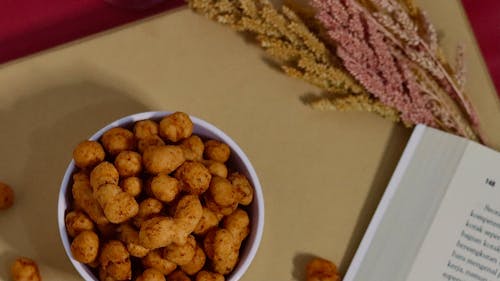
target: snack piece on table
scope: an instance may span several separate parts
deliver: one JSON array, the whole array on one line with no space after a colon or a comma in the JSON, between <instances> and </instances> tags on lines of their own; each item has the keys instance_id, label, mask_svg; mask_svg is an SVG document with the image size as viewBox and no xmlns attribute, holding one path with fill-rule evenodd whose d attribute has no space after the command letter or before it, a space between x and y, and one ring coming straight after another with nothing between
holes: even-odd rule
<instances>
[{"instance_id":1,"label":"snack piece on table","mask_svg":"<svg viewBox=\"0 0 500 281\"><path fill-rule=\"evenodd\" d=\"M42 279L36 262L31 259L24 257L20 257L15 260L11 267L11 273L13 281L41 281Z\"/></svg>"},{"instance_id":2,"label":"snack piece on table","mask_svg":"<svg viewBox=\"0 0 500 281\"><path fill-rule=\"evenodd\" d=\"M14 192L10 186L4 183L0 182L0 210L4 210L10 208L14 203Z\"/></svg>"},{"instance_id":3,"label":"snack piece on table","mask_svg":"<svg viewBox=\"0 0 500 281\"><path fill-rule=\"evenodd\" d=\"M314 258L307 264L306 269L306 281L340 281L341 279L335 264L325 259L319 258Z\"/></svg>"}]
</instances>

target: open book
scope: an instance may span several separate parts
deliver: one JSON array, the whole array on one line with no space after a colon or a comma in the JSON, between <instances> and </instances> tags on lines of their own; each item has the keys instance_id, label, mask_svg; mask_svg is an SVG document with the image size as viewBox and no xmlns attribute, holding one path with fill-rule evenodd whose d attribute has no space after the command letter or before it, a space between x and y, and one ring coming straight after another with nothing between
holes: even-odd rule
<instances>
[{"instance_id":1,"label":"open book","mask_svg":"<svg viewBox=\"0 0 500 281\"><path fill-rule=\"evenodd\" d=\"M500 280L500 153L473 142L434 129L419 125L415 129L402 156L343 281L481 281Z\"/></svg>"}]
</instances>

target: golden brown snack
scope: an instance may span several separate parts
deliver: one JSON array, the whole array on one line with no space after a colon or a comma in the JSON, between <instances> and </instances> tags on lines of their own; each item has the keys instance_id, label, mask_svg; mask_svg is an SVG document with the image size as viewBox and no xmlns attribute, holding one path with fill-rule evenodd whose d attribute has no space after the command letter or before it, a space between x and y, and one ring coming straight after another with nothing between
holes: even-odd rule
<instances>
[{"instance_id":1,"label":"golden brown snack","mask_svg":"<svg viewBox=\"0 0 500 281\"><path fill-rule=\"evenodd\" d=\"M136 216L139 210L139 206L135 199L131 195L127 193L122 191L118 185L110 184L105 184L100 187L95 194L97 200L103 209L105 215L108 220L113 223L118 224L126 221Z\"/></svg>"},{"instance_id":2,"label":"golden brown snack","mask_svg":"<svg viewBox=\"0 0 500 281\"><path fill-rule=\"evenodd\" d=\"M203 194L205 205L211 210L218 216L225 216L231 214L237 208L238 204L234 203L233 205L227 206L221 206L216 203L215 202L210 193L211 192L205 192L207 193Z\"/></svg>"},{"instance_id":3,"label":"golden brown snack","mask_svg":"<svg viewBox=\"0 0 500 281\"><path fill-rule=\"evenodd\" d=\"M153 268L161 272L162 274L167 275L171 273L177 268L176 264L166 259L162 258L159 251L157 250L153 250L155 251L151 251L141 260L144 267L149 268Z\"/></svg>"},{"instance_id":4,"label":"golden brown snack","mask_svg":"<svg viewBox=\"0 0 500 281\"><path fill-rule=\"evenodd\" d=\"M123 191L129 194L134 197L136 197L142 192L143 186L143 181L138 177L127 177L129 178L122 179L120 182L120 186Z\"/></svg>"},{"instance_id":5,"label":"golden brown snack","mask_svg":"<svg viewBox=\"0 0 500 281\"><path fill-rule=\"evenodd\" d=\"M74 173L72 176L73 182L83 181L86 182L90 182L90 174L85 171L81 171Z\"/></svg>"},{"instance_id":6,"label":"golden brown snack","mask_svg":"<svg viewBox=\"0 0 500 281\"><path fill-rule=\"evenodd\" d=\"M118 172L120 177L126 177L137 176L142 170L142 159L141 155L137 152L133 151L121 151L115 159L114 164Z\"/></svg>"},{"instance_id":7,"label":"golden brown snack","mask_svg":"<svg viewBox=\"0 0 500 281\"><path fill-rule=\"evenodd\" d=\"M215 232L213 239L213 256L212 263L214 271L224 275L230 273L234 268L238 260L239 250L236 246L236 242L232 234L228 230L224 229L220 229Z\"/></svg>"},{"instance_id":8,"label":"golden brown snack","mask_svg":"<svg viewBox=\"0 0 500 281\"><path fill-rule=\"evenodd\" d=\"M158 200L154 198L148 198L144 200L139 204L139 209L138 213L135 218L134 216L133 222L136 227L140 227L144 221L149 219L155 216L161 212L163 207L163 204Z\"/></svg>"},{"instance_id":9,"label":"golden brown snack","mask_svg":"<svg viewBox=\"0 0 500 281\"><path fill-rule=\"evenodd\" d=\"M175 237L179 235L179 229L176 225L173 219L169 217L155 217L150 219L143 222L140 229L139 234L140 244L147 248L151 249L155 249L167 246L174 242Z\"/></svg>"},{"instance_id":10,"label":"golden brown snack","mask_svg":"<svg viewBox=\"0 0 500 281\"><path fill-rule=\"evenodd\" d=\"M176 197L179 194L181 186L179 181L174 178L164 174L156 175L152 180L150 184L150 190L154 197L163 202L168 203L172 202Z\"/></svg>"},{"instance_id":11,"label":"golden brown snack","mask_svg":"<svg viewBox=\"0 0 500 281\"><path fill-rule=\"evenodd\" d=\"M85 140L77 145L73 152L73 158L76 166L82 169L91 168L95 166L104 160L105 156L105 152L103 148L100 143L95 141Z\"/></svg>"},{"instance_id":12,"label":"golden brown snack","mask_svg":"<svg viewBox=\"0 0 500 281\"><path fill-rule=\"evenodd\" d=\"M80 262L85 263L91 263L97 258L99 247L99 238L95 232L86 230L77 235L71 244L71 251L74 258Z\"/></svg>"},{"instance_id":13,"label":"golden brown snack","mask_svg":"<svg viewBox=\"0 0 500 281\"><path fill-rule=\"evenodd\" d=\"M98 225L105 225L109 223L108 219L105 217L104 212L99 204L95 198L93 194L92 188L88 180L84 180L83 177L79 180L74 182L72 189L72 194L74 199L74 203L84 210L87 215Z\"/></svg>"},{"instance_id":14,"label":"golden brown snack","mask_svg":"<svg viewBox=\"0 0 500 281\"><path fill-rule=\"evenodd\" d=\"M219 141L215 140L209 140L205 142L205 147L204 154L205 158L209 160L213 160L219 162L224 163L229 159L230 153L230 149L228 145Z\"/></svg>"},{"instance_id":15,"label":"golden brown snack","mask_svg":"<svg viewBox=\"0 0 500 281\"><path fill-rule=\"evenodd\" d=\"M163 118L160 122L159 128L159 132L161 137L170 141L175 142L187 138L192 135L193 129L193 124L191 120L187 114L182 112L176 112Z\"/></svg>"},{"instance_id":16,"label":"golden brown snack","mask_svg":"<svg viewBox=\"0 0 500 281\"><path fill-rule=\"evenodd\" d=\"M164 146L165 144L165 142L160 137L156 135L152 135L145 138L141 139L138 140L138 150L140 153L144 153L144 152L148 147L153 146Z\"/></svg>"},{"instance_id":17,"label":"golden brown snack","mask_svg":"<svg viewBox=\"0 0 500 281\"><path fill-rule=\"evenodd\" d=\"M153 268L148 268L150 269L146 269L136 280L137 281L166 281L165 276L159 271Z\"/></svg>"},{"instance_id":18,"label":"golden brown snack","mask_svg":"<svg viewBox=\"0 0 500 281\"><path fill-rule=\"evenodd\" d=\"M133 131L134 131L134 136L138 139L142 139L153 136L158 135L159 130L158 129L158 125L155 121L151 120L142 120L135 123Z\"/></svg>"},{"instance_id":19,"label":"golden brown snack","mask_svg":"<svg viewBox=\"0 0 500 281\"><path fill-rule=\"evenodd\" d=\"M198 196L194 195L184 195L179 201L175 210L175 216L174 214L175 223L178 228L174 237L174 242L181 245L186 243L187 236L193 232L202 216L203 212L202 206Z\"/></svg>"},{"instance_id":20,"label":"golden brown snack","mask_svg":"<svg viewBox=\"0 0 500 281\"><path fill-rule=\"evenodd\" d=\"M183 190L184 191L190 194L199 195L203 193L208 189L212 176L207 168L202 164L198 162L186 161L177 169L175 173L175 177L182 182Z\"/></svg>"},{"instance_id":21,"label":"golden brown snack","mask_svg":"<svg viewBox=\"0 0 500 281\"><path fill-rule=\"evenodd\" d=\"M215 236L219 228L212 228L206 235L203 240L203 248L204 252L209 259L212 260L214 259L214 246Z\"/></svg>"},{"instance_id":22,"label":"golden brown snack","mask_svg":"<svg viewBox=\"0 0 500 281\"><path fill-rule=\"evenodd\" d=\"M72 211L68 213L67 212L65 219L65 224L67 232L70 237L74 237L80 233L81 232L87 230L93 230L94 226L92 220L84 213L80 211Z\"/></svg>"},{"instance_id":23,"label":"golden brown snack","mask_svg":"<svg viewBox=\"0 0 500 281\"><path fill-rule=\"evenodd\" d=\"M117 170L114 165L109 162L102 162L94 168L90 174L90 183L95 193L98 190L100 186L107 184L111 184L118 185L119 179L119 174Z\"/></svg>"},{"instance_id":24,"label":"golden brown snack","mask_svg":"<svg viewBox=\"0 0 500 281\"><path fill-rule=\"evenodd\" d=\"M135 147L135 140L134 136L132 132L126 129L120 127L116 127L111 129L104 133L102 137L101 136L101 141L103 145L106 150L110 155L114 156L118 155L122 151L129 150L133 150Z\"/></svg>"},{"instance_id":25,"label":"golden brown snack","mask_svg":"<svg viewBox=\"0 0 500 281\"><path fill-rule=\"evenodd\" d=\"M196 135L193 135L188 138L183 140L179 146L181 147L184 153L186 160L191 161L201 161L203 156L204 146L203 142L200 137Z\"/></svg>"},{"instance_id":26,"label":"golden brown snack","mask_svg":"<svg viewBox=\"0 0 500 281\"><path fill-rule=\"evenodd\" d=\"M221 217L208 208L203 206L203 210L201 218L193 232L194 234L199 235L204 235L212 228L217 226L219 222Z\"/></svg>"},{"instance_id":27,"label":"golden brown snack","mask_svg":"<svg viewBox=\"0 0 500 281\"><path fill-rule=\"evenodd\" d=\"M184 272L180 270L179 270L174 271L174 272L167 276L167 280L170 281L191 281L191 280Z\"/></svg>"},{"instance_id":28,"label":"golden brown snack","mask_svg":"<svg viewBox=\"0 0 500 281\"><path fill-rule=\"evenodd\" d=\"M337 269L336 265L329 261L325 259L319 258L314 258L307 264L306 271L306 281L340 281L341 279Z\"/></svg>"},{"instance_id":29,"label":"golden brown snack","mask_svg":"<svg viewBox=\"0 0 500 281\"><path fill-rule=\"evenodd\" d=\"M214 176L218 176L223 178L227 178L228 174L228 170L225 164L212 160L203 160L202 163L206 166L210 173Z\"/></svg>"},{"instance_id":30,"label":"golden brown snack","mask_svg":"<svg viewBox=\"0 0 500 281\"><path fill-rule=\"evenodd\" d=\"M231 206L238 203L238 198L236 189L232 185L229 180L217 176L212 178L209 188L208 192L210 193L211 197L216 204L224 207Z\"/></svg>"},{"instance_id":31,"label":"golden brown snack","mask_svg":"<svg viewBox=\"0 0 500 281\"><path fill-rule=\"evenodd\" d=\"M4 210L9 208L13 205L14 201L14 192L11 187L4 183L0 182L0 210Z\"/></svg>"},{"instance_id":32,"label":"golden brown snack","mask_svg":"<svg viewBox=\"0 0 500 281\"><path fill-rule=\"evenodd\" d=\"M248 205L252 202L253 198L253 188L248 180L245 176L241 174L236 172L231 174L228 179L235 188L237 192L239 200L239 204L244 205Z\"/></svg>"},{"instance_id":33,"label":"golden brown snack","mask_svg":"<svg viewBox=\"0 0 500 281\"><path fill-rule=\"evenodd\" d=\"M123 280L130 280L132 273L130 257L128 252L126 248L122 242L117 240L111 240L102 247L99 259L101 266L101 268L105 271L105 275L110 277L118 281Z\"/></svg>"},{"instance_id":34,"label":"golden brown snack","mask_svg":"<svg viewBox=\"0 0 500 281\"><path fill-rule=\"evenodd\" d=\"M243 210L238 208L231 214L224 218L223 223L223 227L229 231L234 237L237 244L238 250L243 240L247 237L250 232L250 220L247 212Z\"/></svg>"},{"instance_id":35,"label":"golden brown snack","mask_svg":"<svg viewBox=\"0 0 500 281\"><path fill-rule=\"evenodd\" d=\"M117 229L119 241L120 240L125 243L128 250L131 256L137 257L141 258L145 256L149 253L149 249L146 248L141 245L139 239L139 234L137 230L130 225L126 224L121 224Z\"/></svg>"},{"instance_id":36,"label":"golden brown snack","mask_svg":"<svg viewBox=\"0 0 500 281\"><path fill-rule=\"evenodd\" d=\"M163 251L163 256L164 258L177 264L178 265L184 265L188 263L193 259L197 245L194 236L189 235L185 244L180 245L173 243L165 247Z\"/></svg>"},{"instance_id":37,"label":"golden brown snack","mask_svg":"<svg viewBox=\"0 0 500 281\"><path fill-rule=\"evenodd\" d=\"M144 152L143 157L143 163L145 168L147 172L154 175L162 173L164 174L168 174L172 172L182 165L185 160L182 149L180 147L171 145L167 145L163 146L151 146L147 148Z\"/></svg>"},{"instance_id":38,"label":"golden brown snack","mask_svg":"<svg viewBox=\"0 0 500 281\"><path fill-rule=\"evenodd\" d=\"M190 262L182 266L181 267L182 271L189 275L194 275L200 271L203 267L205 264L206 260L206 256L202 248L198 246L196 248L195 254Z\"/></svg>"},{"instance_id":39,"label":"golden brown snack","mask_svg":"<svg viewBox=\"0 0 500 281\"><path fill-rule=\"evenodd\" d=\"M117 280L109 276L107 272L101 267L99 267L99 280L102 281L115 281Z\"/></svg>"},{"instance_id":40,"label":"golden brown snack","mask_svg":"<svg viewBox=\"0 0 500 281\"><path fill-rule=\"evenodd\" d=\"M15 260L11 267L11 273L13 281L41 281L42 279L36 262L31 259L24 257L20 257Z\"/></svg>"},{"instance_id":41,"label":"golden brown snack","mask_svg":"<svg viewBox=\"0 0 500 281\"><path fill-rule=\"evenodd\" d=\"M196 277L195 281L225 281L225 280L224 276L218 273L203 270L197 273Z\"/></svg>"}]
</instances>

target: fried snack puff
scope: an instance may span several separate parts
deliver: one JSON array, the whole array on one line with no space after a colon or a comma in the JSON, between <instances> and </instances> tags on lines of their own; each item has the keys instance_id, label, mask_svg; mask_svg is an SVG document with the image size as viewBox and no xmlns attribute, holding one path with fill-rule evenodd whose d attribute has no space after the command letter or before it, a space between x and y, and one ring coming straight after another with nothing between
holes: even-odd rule
<instances>
[{"instance_id":1,"label":"fried snack puff","mask_svg":"<svg viewBox=\"0 0 500 281\"><path fill-rule=\"evenodd\" d=\"M243 175L239 173L232 173L229 177L228 179L235 188L237 192L239 198L238 203L245 206L249 205L253 200L253 188L247 178Z\"/></svg>"},{"instance_id":2,"label":"fried snack puff","mask_svg":"<svg viewBox=\"0 0 500 281\"><path fill-rule=\"evenodd\" d=\"M219 222L222 217L221 215L218 215L207 207L203 207L203 210L201 218L193 232L194 234L203 236L204 235L211 229L219 224Z\"/></svg>"},{"instance_id":3,"label":"fried snack puff","mask_svg":"<svg viewBox=\"0 0 500 281\"><path fill-rule=\"evenodd\" d=\"M195 254L190 262L182 266L181 265L182 272L183 271L187 274L192 276L199 272L204 267L206 260L206 256L202 248L198 246L196 248Z\"/></svg>"},{"instance_id":4,"label":"fried snack puff","mask_svg":"<svg viewBox=\"0 0 500 281\"><path fill-rule=\"evenodd\" d=\"M36 262L31 259L24 257L20 257L15 260L11 267L11 273L13 281L41 281L42 279Z\"/></svg>"},{"instance_id":5,"label":"fried snack puff","mask_svg":"<svg viewBox=\"0 0 500 281\"><path fill-rule=\"evenodd\" d=\"M199 195L203 193L208 189L212 176L209 171L204 165L199 162L186 161L175 171L175 176L178 180L182 182L183 190L184 191L190 194Z\"/></svg>"},{"instance_id":6,"label":"fried snack puff","mask_svg":"<svg viewBox=\"0 0 500 281\"><path fill-rule=\"evenodd\" d=\"M224 178L218 177L217 176L212 178L208 191L211 197L216 204L223 207L232 206L238 203L238 194L236 190L230 182L230 181Z\"/></svg>"},{"instance_id":7,"label":"fried snack puff","mask_svg":"<svg viewBox=\"0 0 500 281\"><path fill-rule=\"evenodd\" d=\"M164 146L165 144L165 142L157 135L154 135L141 139L138 140L138 150L140 153L144 153L147 148L153 146Z\"/></svg>"},{"instance_id":8,"label":"fried snack puff","mask_svg":"<svg viewBox=\"0 0 500 281\"><path fill-rule=\"evenodd\" d=\"M197 273L196 277L195 281L225 281L225 280L224 276L218 273L203 270Z\"/></svg>"},{"instance_id":9,"label":"fried snack puff","mask_svg":"<svg viewBox=\"0 0 500 281\"><path fill-rule=\"evenodd\" d=\"M224 163L229 159L230 155L230 149L228 145L219 141L215 140L209 140L205 142L205 147L204 154L205 158L209 160L213 160L219 162Z\"/></svg>"},{"instance_id":10,"label":"fried snack puff","mask_svg":"<svg viewBox=\"0 0 500 281\"><path fill-rule=\"evenodd\" d=\"M103 209L105 215L108 220L113 223L118 224L126 221L136 216L139 210L139 206L135 199L131 195L127 193L122 191L118 185L111 184L107 184L102 186L95 192L95 196L97 200Z\"/></svg>"},{"instance_id":11,"label":"fried snack puff","mask_svg":"<svg viewBox=\"0 0 500 281\"><path fill-rule=\"evenodd\" d=\"M94 196L90 182L80 175L77 176L78 181L74 181L72 189L72 193L75 205L76 205L83 209L88 216L98 225L104 225L109 224L108 220L105 216L103 210Z\"/></svg>"},{"instance_id":12,"label":"fried snack puff","mask_svg":"<svg viewBox=\"0 0 500 281\"><path fill-rule=\"evenodd\" d=\"M155 249L164 247L169 245L174 242L175 237L179 235L180 229L172 218L168 217L158 216L145 221L142 224L139 233L140 244L149 249Z\"/></svg>"},{"instance_id":13,"label":"fried snack puff","mask_svg":"<svg viewBox=\"0 0 500 281\"><path fill-rule=\"evenodd\" d=\"M68 213L67 212L65 219L65 224L67 232L70 237L74 237L78 235L79 233L83 231L88 230L90 231L94 229L94 225L91 219L84 213L80 211L72 211Z\"/></svg>"},{"instance_id":14,"label":"fried snack puff","mask_svg":"<svg viewBox=\"0 0 500 281\"><path fill-rule=\"evenodd\" d=\"M164 274L159 271L156 269L152 268L148 268L135 280L138 281L166 281Z\"/></svg>"},{"instance_id":15,"label":"fried snack puff","mask_svg":"<svg viewBox=\"0 0 500 281\"><path fill-rule=\"evenodd\" d=\"M202 216L203 212L203 208L198 196L192 195L186 195L181 198L177 204L174 215L175 223L178 228L175 234L174 238L174 242L180 245L185 244L187 238L194 230L198 224Z\"/></svg>"},{"instance_id":16,"label":"fried snack puff","mask_svg":"<svg viewBox=\"0 0 500 281\"><path fill-rule=\"evenodd\" d=\"M134 197L137 197L142 192L143 188L143 180L138 177L129 177L125 178L120 181L120 186L123 191L129 194Z\"/></svg>"},{"instance_id":17,"label":"fried snack puff","mask_svg":"<svg viewBox=\"0 0 500 281\"><path fill-rule=\"evenodd\" d=\"M176 264L166 259L162 258L159 251L157 250L153 250L155 251L151 251L141 260L144 267L149 268L153 268L165 275L167 275L171 273L177 268Z\"/></svg>"},{"instance_id":18,"label":"fried snack puff","mask_svg":"<svg viewBox=\"0 0 500 281\"><path fill-rule=\"evenodd\" d=\"M104 133L101 138L101 142L106 150L110 155L114 156L118 155L122 151L129 150L133 150L135 147L135 141L134 134L130 131L126 129L120 127L116 127L111 129Z\"/></svg>"},{"instance_id":19,"label":"fried snack puff","mask_svg":"<svg viewBox=\"0 0 500 281\"><path fill-rule=\"evenodd\" d=\"M234 268L238 260L239 252L236 241L232 234L228 230L224 229L220 229L215 231L213 238L213 245L209 246L213 248L213 254L212 263L214 271L223 275L230 273Z\"/></svg>"},{"instance_id":20,"label":"fried snack puff","mask_svg":"<svg viewBox=\"0 0 500 281\"><path fill-rule=\"evenodd\" d=\"M135 226L140 228L143 222L155 216L161 212L163 207L163 206L162 202L154 198L148 198L144 200L139 204L139 209L138 213L135 218L134 216L133 222Z\"/></svg>"},{"instance_id":21,"label":"fried snack puff","mask_svg":"<svg viewBox=\"0 0 500 281\"><path fill-rule=\"evenodd\" d=\"M90 183L94 192L98 190L100 186L107 184L111 184L118 185L119 181L119 174L117 170L114 165L108 162L102 162L93 169L90 174Z\"/></svg>"},{"instance_id":22,"label":"fried snack puff","mask_svg":"<svg viewBox=\"0 0 500 281\"><path fill-rule=\"evenodd\" d=\"M231 214L224 218L222 226L229 231L233 236L237 245L238 250L241 244L245 238L249 235L250 231L250 220L247 212L243 210L238 208Z\"/></svg>"},{"instance_id":23,"label":"fried snack puff","mask_svg":"<svg viewBox=\"0 0 500 281\"><path fill-rule=\"evenodd\" d=\"M137 152L133 151L121 151L115 159L114 164L118 172L120 177L126 177L137 176L142 170L142 159L141 155Z\"/></svg>"},{"instance_id":24,"label":"fried snack puff","mask_svg":"<svg viewBox=\"0 0 500 281\"><path fill-rule=\"evenodd\" d=\"M132 275L131 263L129 254L126 248L122 242L117 240L111 240L102 247L99 259L101 267L105 272L106 276L110 277L117 281L126 280L130 280Z\"/></svg>"},{"instance_id":25,"label":"fried snack puff","mask_svg":"<svg viewBox=\"0 0 500 281\"><path fill-rule=\"evenodd\" d=\"M105 153L104 149L100 143L96 141L85 140L77 145L73 152L73 156L74 162L76 166L82 169L92 168L103 161L105 157Z\"/></svg>"},{"instance_id":26,"label":"fried snack puff","mask_svg":"<svg viewBox=\"0 0 500 281\"><path fill-rule=\"evenodd\" d=\"M325 259L319 258L314 258L307 264L306 269L306 281L340 281L341 279L337 269L336 265L329 261Z\"/></svg>"},{"instance_id":27,"label":"fried snack puff","mask_svg":"<svg viewBox=\"0 0 500 281\"><path fill-rule=\"evenodd\" d=\"M177 270L167 276L167 280L170 281L191 281L190 277L185 274L182 270Z\"/></svg>"},{"instance_id":28,"label":"fried snack puff","mask_svg":"<svg viewBox=\"0 0 500 281\"><path fill-rule=\"evenodd\" d=\"M173 243L167 246L163 250L163 257L168 260L173 262L181 266L189 263L193 258L195 254L196 246L197 248L195 237L189 234L186 244L180 245Z\"/></svg>"},{"instance_id":29,"label":"fried snack puff","mask_svg":"<svg viewBox=\"0 0 500 281\"><path fill-rule=\"evenodd\" d=\"M150 190L154 197L163 202L168 203L172 202L180 192L181 186L180 182L177 179L164 174L156 175L152 180L150 184Z\"/></svg>"},{"instance_id":30,"label":"fried snack puff","mask_svg":"<svg viewBox=\"0 0 500 281\"><path fill-rule=\"evenodd\" d=\"M138 231L130 225L126 224L122 224L117 228L118 236L119 240L125 243L127 249L131 256L137 257L141 258L146 256L149 252L149 249L145 248L140 244L139 235Z\"/></svg>"},{"instance_id":31,"label":"fried snack puff","mask_svg":"<svg viewBox=\"0 0 500 281\"><path fill-rule=\"evenodd\" d=\"M135 138L141 140L139 139L144 139L153 136L157 136L159 132L159 127L157 123L155 121L151 120L142 120L136 122L133 129Z\"/></svg>"},{"instance_id":32,"label":"fried snack puff","mask_svg":"<svg viewBox=\"0 0 500 281\"><path fill-rule=\"evenodd\" d=\"M150 146L145 149L143 156L143 163L146 171L151 174L156 175L161 173L165 174L169 174L175 170L184 163L185 160L183 152L181 148L177 146L169 145L163 146Z\"/></svg>"},{"instance_id":33,"label":"fried snack puff","mask_svg":"<svg viewBox=\"0 0 500 281\"><path fill-rule=\"evenodd\" d=\"M183 151L185 156L186 160L191 161L201 161L203 157L204 146L203 142L200 137L196 135L193 135L188 138L183 140L179 145Z\"/></svg>"},{"instance_id":34,"label":"fried snack puff","mask_svg":"<svg viewBox=\"0 0 500 281\"><path fill-rule=\"evenodd\" d=\"M183 139L187 138L192 135L193 129L193 124L191 120L187 114L182 112L176 112L163 118L160 122L159 128L159 132L161 137L172 142L176 142Z\"/></svg>"},{"instance_id":35,"label":"fried snack puff","mask_svg":"<svg viewBox=\"0 0 500 281\"><path fill-rule=\"evenodd\" d=\"M234 203L233 205L227 206L221 206L216 203L209 192L207 192L203 194L204 201L206 206L215 213L218 217L226 216L232 213L237 208L238 204Z\"/></svg>"},{"instance_id":36,"label":"fried snack puff","mask_svg":"<svg viewBox=\"0 0 500 281\"><path fill-rule=\"evenodd\" d=\"M4 210L9 208L13 205L14 201L14 192L11 187L4 183L0 182L0 210Z\"/></svg>"},{"instance_id":37,"label":"fried snack puff","mask_svg":"<svg viewBox=\"0 0 500 281\"><path fill-rule=\"evenodd\" d=\"M86 230L77 235L71 244L71 251L74 258L80 262L87 264L94 262L97 257L99 248L99 238L95 232Z\"/></svg>"},{"instance_id":38,"label":"fried snack puff","mask_svg":"<svg viewBox=\"0 0 500 281\"><path fill-rule=\"evenodd\" d=\"M225 164L212 160L203 160L202 163L206 166L210 173L214 176L222 177L223 178L227 178L228 174L228 170Z\"/></svg>"}]
</instances>

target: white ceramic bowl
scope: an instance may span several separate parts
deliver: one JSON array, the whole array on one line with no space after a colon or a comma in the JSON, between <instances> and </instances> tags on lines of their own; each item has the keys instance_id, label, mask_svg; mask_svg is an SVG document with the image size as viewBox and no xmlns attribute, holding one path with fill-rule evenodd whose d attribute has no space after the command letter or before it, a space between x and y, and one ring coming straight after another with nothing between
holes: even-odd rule
<instances>
[{"instance_id":1,"label":"white ceramic bowl","mask_svg":"<svg viewBox=\"0 0 500 281\"><path fill-rule=\"evenodd\" d=\"M229 162L233 168L247 176L249 180L254 188L254 199L248 209L251 220L251 231L240 252L240 261L233 271L226 280L229 281L236 281L240 279L246 271L255 256L261 240L264 226L264 203L262 191L260 183L256 173L252 165L240 147L228 136L223 132L214 126L198 118L191 116L194 126L194 133L203 137L219 140L227 144L231 149L231 157ZM65 226L65 214L68 209L71 191L72 175L76 169L72 159L65 173L61 184L58 202L58 220L59 230L62 242L67 255L78 272L85 281L98 281L98 279L93 273L88 266L79 262L72 257L70 246L70 241ZM159 120L171 112L145 112L124 117L107 125L92 136L89 140L97 140L101 137L103 133L114 127L131 127L137 121L147 119Z\"/></svg>"}]
</instances>

